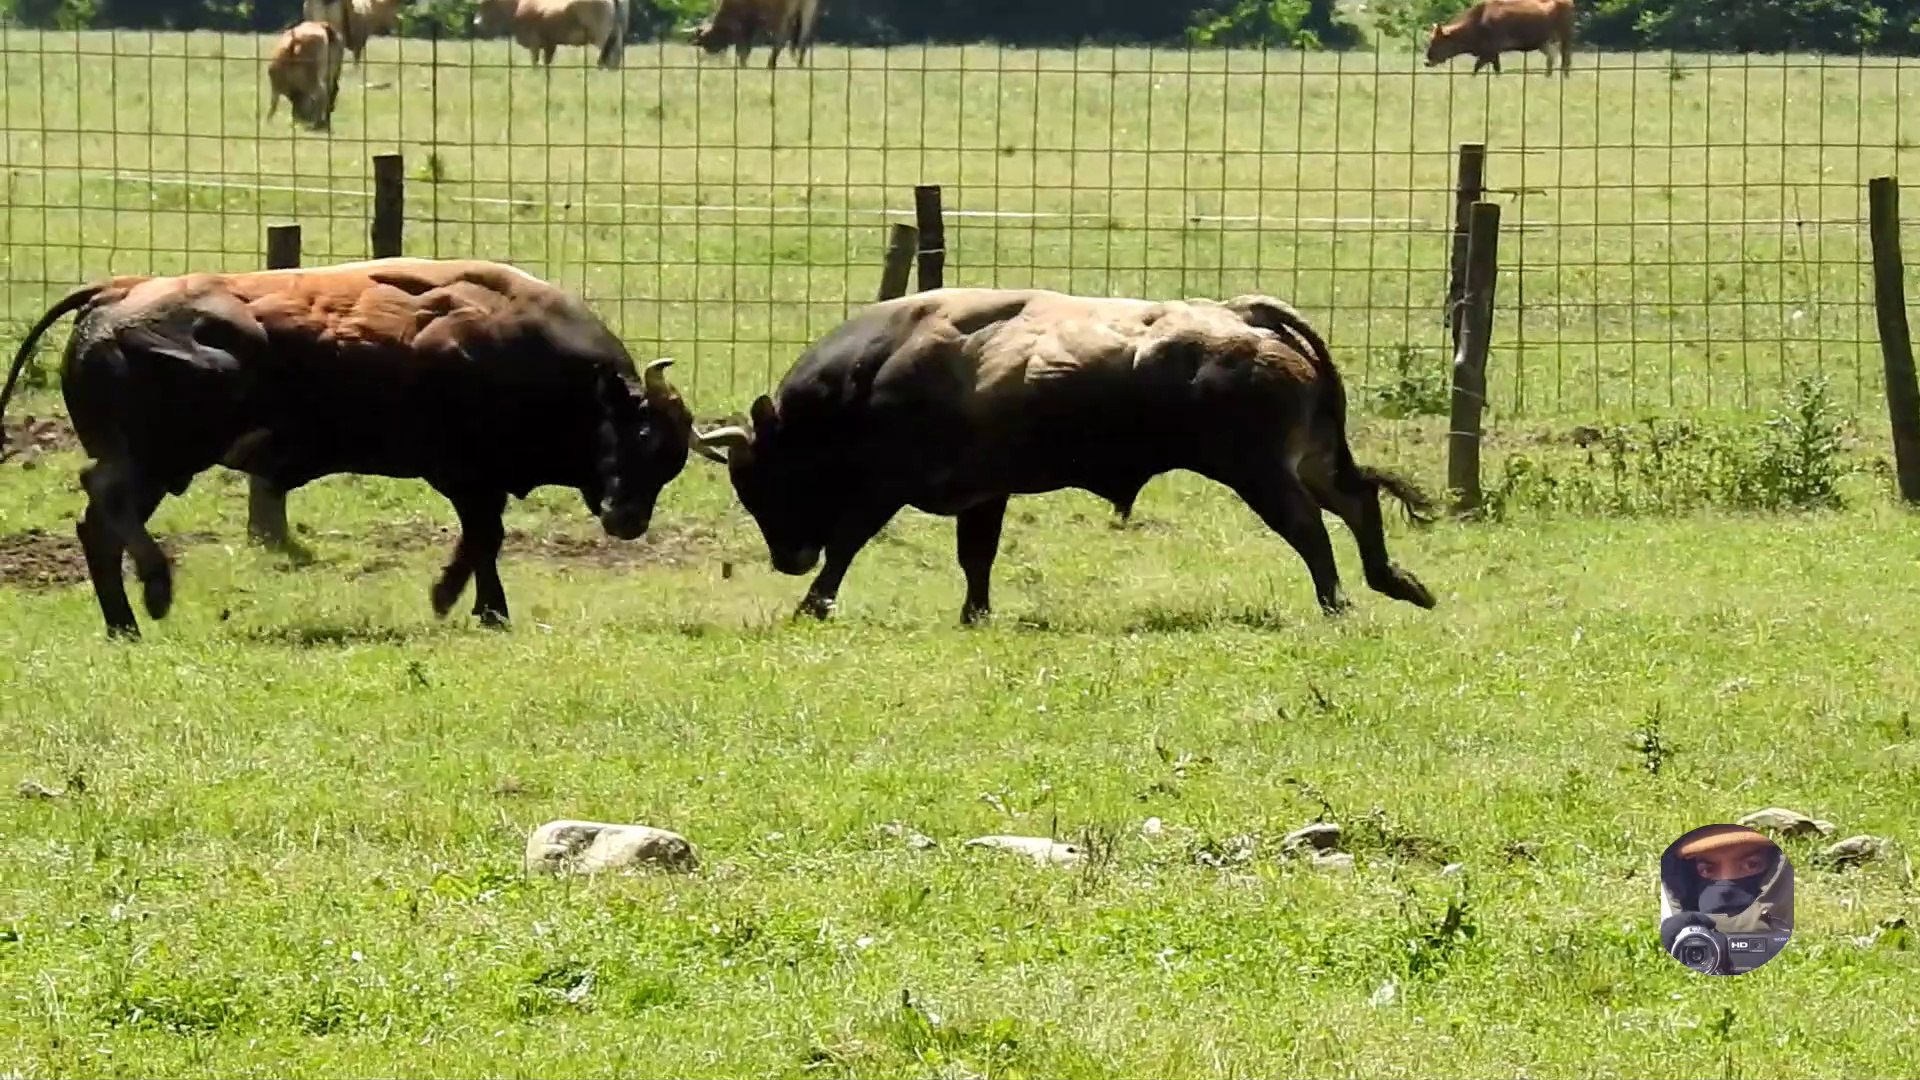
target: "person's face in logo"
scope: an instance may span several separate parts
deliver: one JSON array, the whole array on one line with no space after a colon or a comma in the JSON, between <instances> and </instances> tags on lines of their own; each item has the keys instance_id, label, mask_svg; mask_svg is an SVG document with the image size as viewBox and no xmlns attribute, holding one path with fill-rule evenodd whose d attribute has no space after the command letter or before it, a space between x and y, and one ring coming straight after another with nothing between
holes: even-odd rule
<instances>
[{"instance_id":1,"label":"person's face in logo","mask_svg":"<svg viewBox=\"0 0 1920 1080\"><path fill-rule=\"evenodd\" d=\"M1699 853L1688 860L1701 883L1696 910L1710 914L1734 914L1744 910L1757 900L1767 878L1775 868L1781 854L1771 843L1757 843Z\"/></svg>"}]
</instances>

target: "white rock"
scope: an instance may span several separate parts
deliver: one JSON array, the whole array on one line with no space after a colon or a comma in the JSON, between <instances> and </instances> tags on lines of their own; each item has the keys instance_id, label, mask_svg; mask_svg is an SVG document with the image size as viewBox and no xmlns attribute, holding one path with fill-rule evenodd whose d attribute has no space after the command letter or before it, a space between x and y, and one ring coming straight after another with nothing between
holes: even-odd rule
<instances>
[{"instance_id":1,"label":"white rock","mask_svg":"<svg viewBox=\"0 0 1920 1080\"><path fill-rule=\"evenodd\" d=\"M1162 820L1157 817L1150 817L1143 822L1140 833L1147 837L1157 837L1163 833L1164 827Z\"/></svg>"},{"instance_id":2,"label":"white rock","mask_svg":"<svg viewBox=\"0 0 1920 1080\"><path fill-rule=\"evenodd\" d=\"M1861 864L1877 858L1886 852L1887 842L1871 835L1858 835L1838 842L1822 850L1819 854L1819 861L1834 868Z\"/></svg>"},{"instance_id":3,"label":"white rock","mask_svg":"<svg viewBox=\"0 0 1920 1080\"><path fill-rule=\"evenodd\" d=\"M1811 818L1790 809L1775 807L1757 811L1739 819L1738 824L1746 827L1790 837L1819 835L1824 836L1833 834L1836 827L1830 822Z\"/></svg>"},{"instance_id":4,"label":"white rock","mask_svg":"<svg viewBox=\"0 0 1920 1080\"><path fill-rule=\"evenodd\" d=\"M1000 835L981 836L965 842L965 847L979 847L1007 851L1026 855L1039 865L1071 865L1080 861L1085 854L1076 845L1060 843L1047 838Z\"/></svg>"},{"instance_id":5,"label":"white rock","mask_svg":"<svg viewBox=\"0 0 1920 1080\"><path fill-rule=\"evenodd\" d=\"M1391 979L1379 985L1369 998L1369 1004L1375 1007L1382 1007L1393 1004L1397 998L1397 982Z\"/></svg>"},{"instance_id":6,"label":"white rock","mask_svg":"<svg viewBox=\"0 0 1920 1080\"><path fill-rule=\"evenodd\" d=\"M1282 840L1281 845L1284 852L1294 853L1308 850L1329 851L1336 849L1342 836L1339 824L1327 822L1316 822L1289 833Z\"/></svg>"},{"instance_id":7,"label":"white rock","mask_svg":"<svg viewBox=\"0 0 1920 1080\"><path fill-rule=\"evenodd\" d=\"M912 829L899 822L893 822L880 825L879 830L887 836L902 840L908 848L915 850L926 850L935 847L937 843L933 838Z\"/></svg>"},{"instance_id":8,"label":"white rock","mask_svg":"<svg viewBox=\"0 0 1920 1080\"><path fill-rule=\"evenodd\" d=\"M531 833L526 848L526 866L529 872L595 873L652 866L675 871L695 870L698 861L691 844L679 834L645 825L604 823L570 820L548 822Z\"/></svg>"},{"instance_id":9,"label":"white rock","mask_svg":"<svg viewBox=\"0 0 1920 1080\"><path fill-rule=\"evenodd\" d=\"M21 781L16 790L20 798L32 800L47 800L59 798L65 794L65 790L58 790L50 788L30 778Z\"/></svg>"},{"instance_id":10,"label":"white rock","mask_svg":"<svg viewBox=\"0 0 1920 1080\"><path fill-rule=\"evenodd\" d=\"M1464 864L1455 862L1445 865L1441 871L1441 876L1446 877L1454 876L1464 871Z\"/></svg>"},{"instance_id":11,"label":"white rock","mask_svg":"<svg viewBox=\"0 0 1920 1080\"><path fill-rule=\"evenodd\" d=\"M1322 851L1313 853L1312 864L1316 869L1351 872L1355 867L1355 860L1353 855L1347 853Z\"/></svg>"}]
</instances>

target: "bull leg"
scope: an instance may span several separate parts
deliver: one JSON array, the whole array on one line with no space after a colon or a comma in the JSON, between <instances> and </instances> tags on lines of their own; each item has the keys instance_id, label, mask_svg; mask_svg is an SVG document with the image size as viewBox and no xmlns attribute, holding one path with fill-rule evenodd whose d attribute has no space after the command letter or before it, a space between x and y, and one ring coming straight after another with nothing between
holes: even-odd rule
<instances>
[{"instance_id":1,"label":"bull leg","mask_svg":"<svg viewBox=\"0 0 1920 1080\"><path fill-rule=\"evenodd\" d=\"M735 46L737 65L743 67L748 59L751 47L751 41L744 41Z\"/></svg>"},{"instance_id":2,"label":"bull leg","mask_svg":"<svg viewBox=\"0 0 1920 1080\"><path fill-rule=\"evenodd\" d=\"M248 532L254 542L273 548L283 548L290 544L289 528L286 515L285 494L263 477L249 474L248 478L249 496Z\"/></svg>"},{"instance_id":3,"label":"bull leg","mask_svg":"<svg viewBox=\"0 0 1920 1080\"><path fill-rule=\"evenodd\" d=\"M124 588L122 561L124 545L99 508L90 504L75 530L83 550L95 595L110 637L122 637L132 640L140 639L140 631Z\"/></svg>"},{"instance_id":4,"label":"bull leg","mask_svg":"<svg viewBox=\"0 0 1920 1080\"><path fill-rule=\"evenodd\" d=\"M882 510L856 511L843 519L825 549L825 564L821 572L814 580L797 608L794 617L808 616L823 620L831 613L837 602L837 592L848 569L859 552L899 510L897 505Z\"/></svg>"},{"instance_id":5,"label":"bull leg","mask_svg":"<svg viewBox=\"0 0 1920 1080\"><path fill-rule=\"evenodd\" d=\"M1337 614L1350 606L1340 583L1330 541L1319 507L1298 477L1283 465L1262 469L1257 476L1228 484L1264 522L1290 544L1306 563L1312 577L1317 600L1325 614Z\"/></svg>"},{"instance_id":6,"label":"bull leg","mask_svg":"<svg viewBox=\"0 0 1920 1080\"><path fill-rule=\"evenodd\" d=\"M1390 561L1386 545L1377 482L1369 479L1349 459L1342 465L1323 471L1309 467L1301 477L1319 503L1344 521L1356 540L1368 586L1379 593L1428 609L1435 607L1433 595L1417 578Z\"/></svg>"},{"instance_id":7,"label":"bull leg","mask_svg":"<svg viewBox=\"0 0 1920 1080\"><path fill-rule=\"evenodd\" d=\"M958 516L956 535L957 557L966 579L966 594L961 615L962 625L972 625L990 616L990 577L1001 535L1007 499L1003 497L969 508Z\"/></svg>"},{"instance_id":8,"label":"bull leg","mask_svg":"<svg viewBox=\"0 0 1920 1080\"><path fill-rule=\"evenodd\" d=\"M497 559L504 537L504 530L501 518L507 500L503 492L451 494L443 491L453 504L461 523L462 533L451 558L430 594L435 616L444 617L465 589L470 578L474 580L476 596L473 613L483 625L494 627L504 626L509 618L503 587L498 576Z\"/></svg>"},{"instance_id":9,"label":"bull leg","mask_svg":"<svg viewBox=\"0 0 1920 1080\"><path fill-rule=\"evenodd\" d=\"M150 617L161 620L169 612L172 599L171 562L144 526L165 493L144 480L132 468L116 463L97 463L82 472L82 484L89 497L88 507L77 533L87 557L89 572L110 634L139 636L121 578L120 554L130 551L143 589L143 603Z\"/></svg>"}]
</instances>

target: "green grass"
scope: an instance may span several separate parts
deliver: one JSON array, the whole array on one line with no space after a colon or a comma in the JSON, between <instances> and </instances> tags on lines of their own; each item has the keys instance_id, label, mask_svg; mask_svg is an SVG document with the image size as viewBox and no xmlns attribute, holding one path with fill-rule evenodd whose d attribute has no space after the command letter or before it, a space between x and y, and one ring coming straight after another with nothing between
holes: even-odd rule
<instances>
[{"instance_id":1,"label":"green grass","mask_svg":"<svg viewBox=\"0 0 1920 1080\"><path fill-rule=\"evenodd\" d=\"M502 565L516 626L503 634L429 615L425 593L450 543L451 510L417 484L333 477L295 493L290 514L320 558L301 570L245 547L242 482L215 472L155 516L155 532L180 538L176 611L135 647L107 643L89 589L0 582L0 785L85 783L57 800L0 799L0 1075L1910 1076L1920 1071L1920 951L1881 922L1916 922L1920 590L1913 522L1869 471L1842 476L1843 509L1782 515L1701 509L1692 461L1568 443L1570 424L1637 417L1630 376L1730 439L1819 355L1855 422L1839 442L1849 470L1886 455L1869 346L1853 346L1851 291L1830 293L1847 340L1771 334L1783 311L1768 261L1743 340L1715 314L1714 347L1753 365L1709 404L1705 356L1679 349L1666 382L1664 337L1705 327L1700 310L1654 305L1592 350L1537 331L1583 296L1635 297L1627 268L1527 270L1525 367L1501 373L1488 482L1524 455L1583 499L1522 501L1499 523L1389 526L1393 553L1441 598L1430 614L1365 591L1345 530L1333 534L1357 609L1323 620L1298 557L1225 492L1186 475L1154 482L1129 529L1076 492L1016 502L997 571L995 624L963 632L950 523L906 514L856 563L831 623L788 624L804 581L776 576L719 471L697 461L666 491L652 536L636 545L517 547ZM1071 110L1081 138L1144 139L1147 76L1079 76L1073 110L1041 108L993 64L1072 64L1069 55L965 51L969 71L920 74L921 54L825 51L811 79L814 149L769 150L764 71L656 74L636 47L619 107L582 151L629 203L799 204L806 176L823 222L848 205L904 208L912 181L959 176L962 208L1089 209L1117 228L955 227L953 277L1040 279L1097 290L1214 294L1252 287L1299 297L1351 369L1360 454L1437 484L1444 424L1369 414L1433 401L1430 384L1395 394L1400 344L1435 345L1442 236L1139 227L1146 206L1181 213L1178 184L1222 186L1218 120L1223 80L1171 72L1153 75L1153 187L1035 184L1109 155L1034 154ZM357 187L367 153L403 144L417 176L436 122L418 97L370 119L356 87L331 141L264 128L254 59L195 65L191 113L178 60L152 59L154 96L79 94L7 37L8 312L30 318L43 290L97 271L256 261L258 228L295 204L234 189L208 203L38 165L117 145L123 166L314 181ZM463 152L471 137L544 130L540 77L518 70L498 128L470 121L464 89L438 121L447 193L410 187L411 240L514 257L588 291L635 345L676 351L702 416L737 408L874 278L880 219L788 231L688 214L592 226L583 263L576 218L455 203L452 198L558 191L564 152ZM1584 144L1625 138L1589 57L1569 83L1346 75L1338 107L1324 92L1334 58L1273 55L1268 127L1227 126L1234 145L1269 146L1263 194L1220 197L1299 214L1446 217L1447 147L1489 124L1515 146L1524 87L1529 137ZM1783 957L1738 980L1695 978L1658 952L1656 858L1676 834L1778 804L1895 841L1892 857L1846 873L1819 870L1798 840L1797 936ZM704 862L698 874L555 882L520 875L526 832L557 816L643 822L684 831ZM0 465L0 561L72 535L78 454ZM1644 146L1709 78L1642 57L1632 130ZM967 837L1003 831L1089 842L1098 857L1065 871L961 849ZM1891 68L1788 72L1796 117L1859 89L1891 111ZM1278 838L1324 813L1345 825L1357 871L1331 874L1280 857ZM509 526L539 540L593 535L575 496L549 490L509 510ZM360 204L304 201L310 252L364 254ZM1537 166L1585 185L1649 168L1653 154L1587 150ZM556 72L554 127L576 135L605 78ZM208 139L25 132L44 108L106 128L211 131ZM759 151L694 159L694 105L708 151L739 125ZM1827 197L1895 160L1847 150ZM369 77L427 80L379 40ZM145 37L122 36L118 61L124 79L146 78ZM1741 196L1753 217L1783 195L1772 172ZM1638 213L1648 193L1603 190L1606 214ZM253 40L206 37L191 48L252 57ZM940 841L922 852L881 831L895 821ZM1333 174L1290 148L1347 149ZM55 409L53 392L35 388L10 414ZM1776 259L1760 230L1739 230L1741 251ZM1382 135L1352 102L1376 87ZM1607 228L1610 259L1645 255Z\"/></svg>"}]
</instances>

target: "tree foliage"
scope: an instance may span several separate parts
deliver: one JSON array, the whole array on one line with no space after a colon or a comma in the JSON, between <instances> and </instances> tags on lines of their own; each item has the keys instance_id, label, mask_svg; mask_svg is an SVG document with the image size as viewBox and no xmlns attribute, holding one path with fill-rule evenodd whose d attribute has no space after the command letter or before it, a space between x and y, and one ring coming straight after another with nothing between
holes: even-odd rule
<instances>
[{"instance_id":1,"label":"tree foliage","mask_svg":"<svg viewBox=\"0 0 1920 1080\"><path fill-rule=\"evenodd\" d=\"M823 40L862 44L993 41L1017 45L1065 45L1083 41L1121 43L1191 43L1199 45L1347 48L1360 43L1360 33L1336 15L1336 0L1059 0L1038 4L1028 0L826 0L820 30ZM280 29L299 20L299 0L0 0L0 13L28 26L67 28L120 28L259 32ZM636 39L662 38L706 16L716 0L631 0L630 33ZM469 35L473 0L412 0L402 14L401 33L454 37Z\"/></svg>"}]
</instances>

